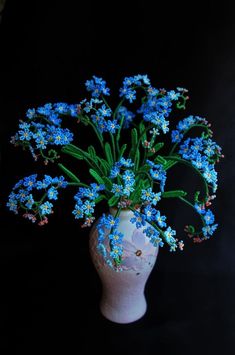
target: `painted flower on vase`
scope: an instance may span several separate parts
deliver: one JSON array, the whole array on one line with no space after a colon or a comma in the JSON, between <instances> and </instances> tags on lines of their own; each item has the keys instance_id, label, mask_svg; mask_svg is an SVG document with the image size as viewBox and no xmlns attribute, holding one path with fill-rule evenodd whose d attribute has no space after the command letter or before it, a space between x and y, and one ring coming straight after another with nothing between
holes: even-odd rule
<instances>
[{"instance_id":1,"label":"painted flower on vase","mask_svg":"<svg viewBox=\"0 0 235 355\"><path fill-rule=\"evenodd\" d=\"M154 259L158 251L158 248L154 247L151 242L146 242L143 231L139 229L135 229L131 237L131 241L123 240L123 252L122 269L127 270L132 269L136 271L142 271L146 268L153 267Z\"/></svg>"}]
</instances>

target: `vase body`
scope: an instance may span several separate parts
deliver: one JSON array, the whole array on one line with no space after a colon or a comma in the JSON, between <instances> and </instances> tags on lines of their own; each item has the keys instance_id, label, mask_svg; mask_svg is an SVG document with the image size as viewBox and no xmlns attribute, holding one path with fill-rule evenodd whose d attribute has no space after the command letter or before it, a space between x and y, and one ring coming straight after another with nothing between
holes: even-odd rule
<instances>
[{"instance_id":1,"label":"vase body","mask_svg":"<svg viewBox=\"0 0 235 355\"><path fill-rule=\"evenodd\" d=\"M133 216L133 212L128 210L123 210L119 217L120 221L118 227L118 231L124 234L123 243L123 253L122 258L121 271L117 271L109 266L104 258L97 249L97 244L98 232L95 224L90 232L90 251L92 260L99 275L102 283L102 296L100 304L101 313L108 319L117 323L130 323L135 321L142 317L145 313L147 308L144 292L146 282L156 261L158 251L158 247L153 246L149 240L143 232L143 230L148 224L143 228L137 229L135 225L129 221ZM110 212L113 216L116 212L111 209ZM108 234L107 237L107 249L109 248L108 243Z\"/></svg>"}]
</instances>

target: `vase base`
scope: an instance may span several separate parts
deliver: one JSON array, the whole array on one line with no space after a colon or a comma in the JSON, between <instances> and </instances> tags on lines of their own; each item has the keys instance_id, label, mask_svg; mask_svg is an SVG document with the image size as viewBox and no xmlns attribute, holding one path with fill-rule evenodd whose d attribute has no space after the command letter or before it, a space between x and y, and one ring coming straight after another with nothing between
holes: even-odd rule
<instances>
[{"instance_id":1,"label":"vase base","mask_svg":"<svg viewBox=\"0 0 235 355\"><path fill-rule=\"evenodd\" d=\"M113 323L125 324L132 323L142 318L145 315L147 308L146 300L137 311L139 312L133 312L133 308L132 310L126 310L125 312L115 309L107 304L101 304L100 306L100 310L103 316L110 321L115 322Z\"/></svg>"}]
</instances>

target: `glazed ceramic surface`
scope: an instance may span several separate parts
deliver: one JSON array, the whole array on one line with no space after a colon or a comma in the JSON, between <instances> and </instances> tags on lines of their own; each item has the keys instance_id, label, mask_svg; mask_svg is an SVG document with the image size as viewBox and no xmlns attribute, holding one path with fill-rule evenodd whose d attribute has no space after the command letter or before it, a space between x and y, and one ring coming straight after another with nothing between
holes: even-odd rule
<instances>
[{"instance_id":1,"label":"glazed ceramic surface","mask_svg":"<svg viewBox=\"0 0 235 355\"><path fill-rule=\"evenodd\" d=\"M91 231L90 236L90 247L91 257L101 279L103 289L100 307L102 314L108 319L114 322L121 323L130 323L140 318L145 314L147 306L144 294L145 285L147 280L156 261L158 251L158 247L154 247L150 242L148 237L143 233L143 228L137 229L135 225L129 221L133 216L133 211L122 211L119 217L120 221L118 228L119 231L124 234L123 243L123 254L122 258L121 271L116 271L108 266L104 258L97 249L97 240L98 234L95 224ZM116 210L111 209L110 213L114 215ZM106 246L109 248L107 235L107 242Z\"/></svg>"}]
</instances>

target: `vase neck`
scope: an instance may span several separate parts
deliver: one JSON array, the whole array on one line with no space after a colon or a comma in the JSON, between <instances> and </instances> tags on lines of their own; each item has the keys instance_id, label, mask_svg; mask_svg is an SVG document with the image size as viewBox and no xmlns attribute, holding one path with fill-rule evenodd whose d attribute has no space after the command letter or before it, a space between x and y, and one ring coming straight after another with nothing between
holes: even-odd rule
<instances>
[{"instance_id":1,"label":"vase neck","mask_svg":"<svg viewBox=\"0 0 235 355\"><path fill-rule=\"evenodd\" d=\"M119 215L119 218L123 220L124 219L126 219L130 220L133 216L134 215L133 211L132 211L128 209L122 209ZM110 208L109 211L112 216L115 216L117 211L117 208Z\"/></svg>"}]
</instances>

